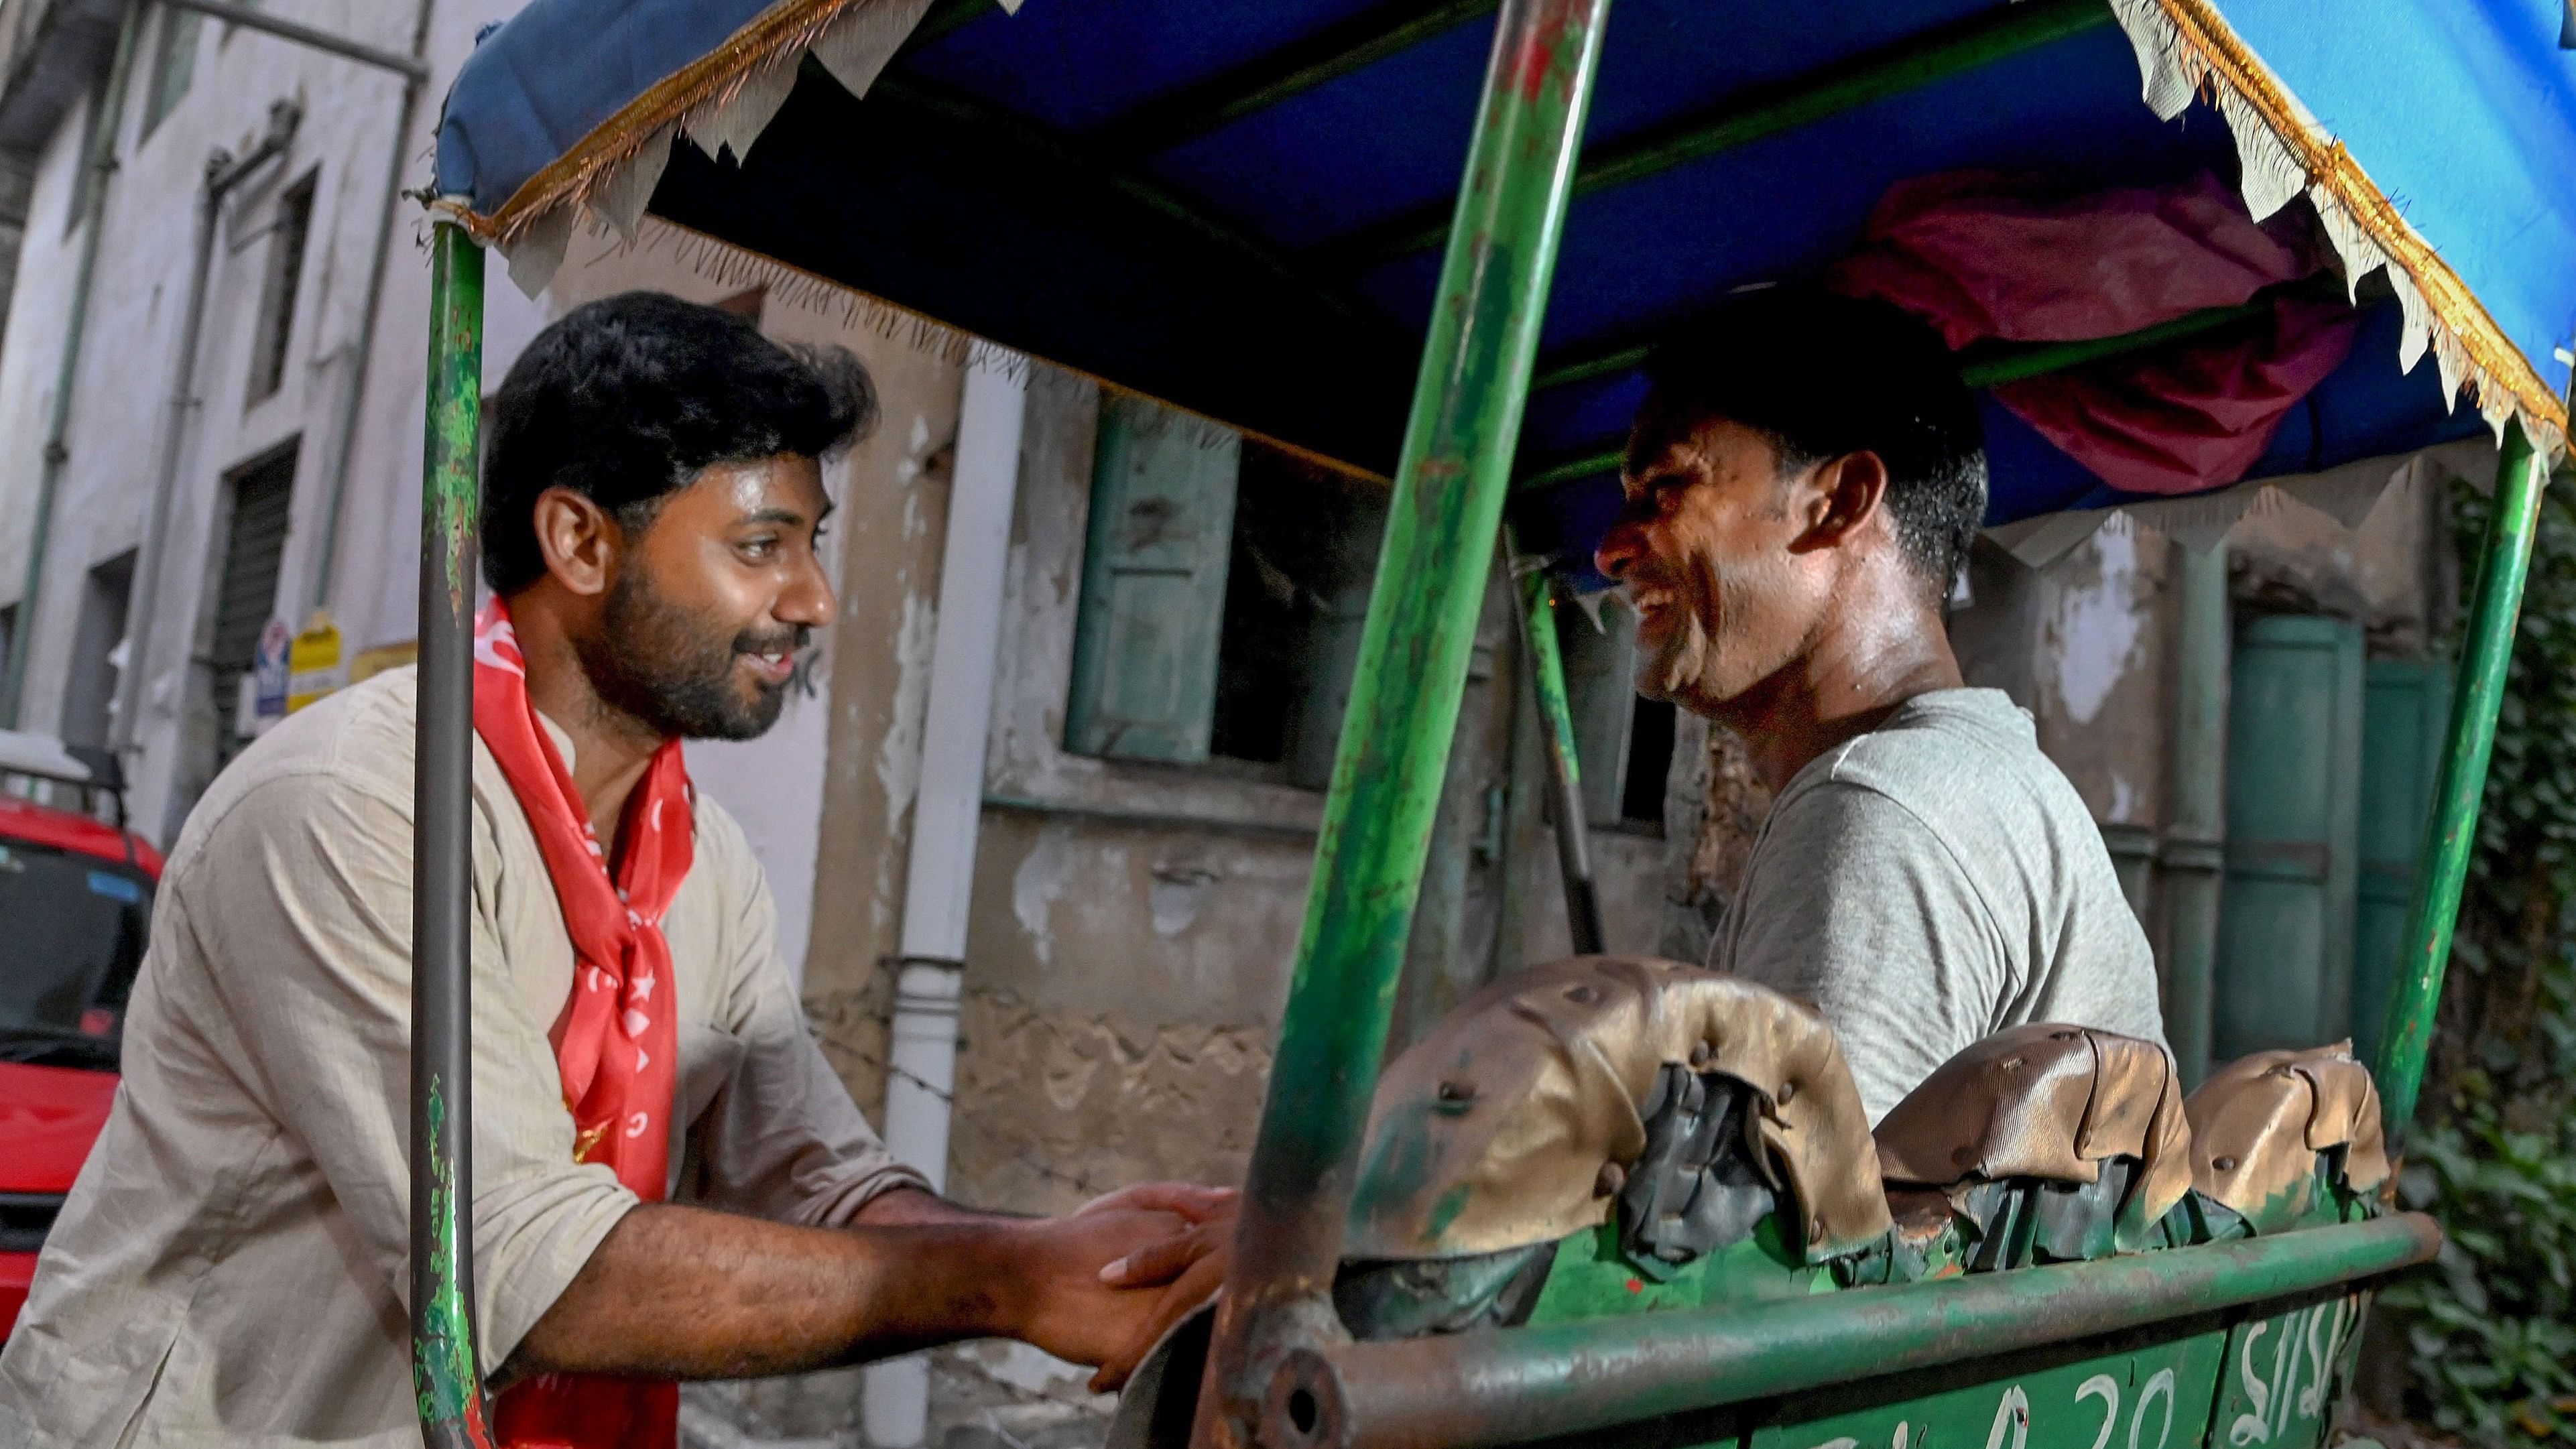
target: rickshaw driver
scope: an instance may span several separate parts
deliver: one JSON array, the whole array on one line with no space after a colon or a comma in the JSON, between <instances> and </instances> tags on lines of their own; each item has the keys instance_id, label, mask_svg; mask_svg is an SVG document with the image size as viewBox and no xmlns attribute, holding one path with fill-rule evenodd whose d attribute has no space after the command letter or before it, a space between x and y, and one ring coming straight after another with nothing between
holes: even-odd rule
<instances>
[{"instance_id":1,"label":"rickshaw driver","mask_svg":"<svg viewBox=\"0 0 2576 1449\"><path fill-rule=\"evenodd\" d=\"M851 441L875 410L867 378L847 353L792 355L738 318L662 296L631 294L575 309L533 341L501 386L485 459L484 569L505 609L486 613L476 639L472 1232L485 1352L503 1443L670 1445L678 1378L774 1374L977 1336L1016 1336L1064 1358L1095 1364L1181 1308L1131 1256L1186 1269L1227 1218L1231 1192L1167 1184L1131 1189L1064 1219L1012 1220L948 1205L889 1157L814 1044L776 949L768 890L739 825L687 786L680 737L756 737L778 718L798 648L836 609L814 542L829 506L817 460ZM0 1369L0 1437L15 1446L156 1442L418 1445L405 1306L414 677L403 669L337 694L259 739L215 781L175 848L126 1032L127 1072L110 1121L61 1214Z\"/></svg>"},{"instance_id":2,"label":"rickshaw driver","mask_svg":"<svg viewBox=\"0 0 2576 1449\"><path fill-rule=\"evenodd\" d=\"M1595 556L1639 612L1640 687L1736 731L1773 797L1710 964L1815 1003L1838 1033L1873 1122L1951 1055L1996 1031L2035 1020L2089 1026L2164 1043L2153 957L2082 798L2038 746L2033 720L1999 690L1966 688L1943 627L1943 606L1986 507L1986 469L1977 407L1936 335L1893 307L1799 288L1761 293L1674 337L1649 360L1650 392L1634 422L1623 472L1627 504Z\"/></svg>"}]
</instances>

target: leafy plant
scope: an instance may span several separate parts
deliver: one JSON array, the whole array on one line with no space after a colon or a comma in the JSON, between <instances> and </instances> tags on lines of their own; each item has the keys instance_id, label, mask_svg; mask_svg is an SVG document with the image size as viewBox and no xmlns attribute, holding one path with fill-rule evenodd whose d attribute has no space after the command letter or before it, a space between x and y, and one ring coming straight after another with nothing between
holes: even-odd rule
<instances>
[{"instance_id":1,"label":"leafy plant","mask_svg":"<svg viewBox=\"0 0 2576 1449\"><path fill-rule=\"evenodd\" d=\"M2441 1019L2423 1126L2411 1141L2403 1195L2441 1220L2450 1239L2438 1263L2390 1290L2382 1300L2404 1317L2420 1408L2440 1428L2501 1449L2576 1446L2576 895L2576 511L2554 494L2542 513ZM2491 508L2489 497L2466 487L2455 491L2453 515L2465 584L2472 582Z\"/></svg>"}]
</instances>

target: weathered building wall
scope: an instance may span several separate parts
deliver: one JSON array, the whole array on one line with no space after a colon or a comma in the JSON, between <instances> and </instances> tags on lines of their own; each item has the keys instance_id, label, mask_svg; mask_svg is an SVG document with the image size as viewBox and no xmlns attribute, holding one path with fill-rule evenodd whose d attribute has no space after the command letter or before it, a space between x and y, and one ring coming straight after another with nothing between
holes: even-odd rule
<instances>
[{"instance_id":1,"label":"weathered building wall","mask_svg":"<svg viewBox=\"0 0 2576 1449\"><path fill-rule=\"evenodd\" d=\"M2332 614L2361 622L2372 654L2415 655L2443 646L2452 626L2458 588L2456 553L2450 542L2448 490L2454 477L2487 487L2495 470L2494 447L2482 439L2430 451L2426 467L2393 468L2387 460L2369 460L2342 470L2355 490L2366 490L2394 473L2355 527L2275 489L2238 521L2229 534L2231 593L2240 611Z\"/></svg>"},{"instance_id":2,"label":"weathered building wall","mask_svg":"<svg viewBox=\"0 0 2576 1449\"><path fill-rule=\"evenodd\" d=\"M1953 613L1949 631L1968 684L2002 689L2033 715L2042 750L2066 772L2100 823L2156 829L2163 825L2170 642L2173 615L2171 543L2161 535L2117 515L2046 569L2029 569L1999 549L1981 546L1971 562L1971 604Z\"/></svg>"},{"instance_id":3,"label":"weathered building wall","mask_svg":"<svg viewBox=\"0 0 2576 1449\"><path fill-rule=\"evenodd\" d=\"M212 731L234 702L212 698L204 658L231 471L292 442L298 446L290 527L277 586L277 613L297 621L318 595L334 605L351 648L412 637L423 361L419 324L428 304L425 257L408 225L396 232L332 581L318 579L335 459L401 91L400 78L268 36L205 22L191 84L164 120L144 134L156 34L179 13L156 8L145 24L136 81L118 128L118 170L110 187L41 599L18 600L49 412L70 306L79 236L67 228L88 106L71 107L39 155L0 366L0 605L18 603L29 668L20 721L49 732L61 723L87 572L142 544L177 362L202 178L212 148L246 153L278 100L300 104L304 117L287 152L232 195L218 233L193 392L181 422L179 462L149 653L129 666L143 671L136 756L128 761L137 825L165 841L212 771ZM271 397L251 398L250 357L279 194L309 175L316 188L281 384ZM409 49L414 8L349 0L279 0L289 18L394 51ZM428 56L434 77L415 123L425 143L435 100L484 25L517 8L511 0L452 0L436 6ZM515 354L512 321L536 314L496 284L491 376Z\"/></svg>"}]
</instances>

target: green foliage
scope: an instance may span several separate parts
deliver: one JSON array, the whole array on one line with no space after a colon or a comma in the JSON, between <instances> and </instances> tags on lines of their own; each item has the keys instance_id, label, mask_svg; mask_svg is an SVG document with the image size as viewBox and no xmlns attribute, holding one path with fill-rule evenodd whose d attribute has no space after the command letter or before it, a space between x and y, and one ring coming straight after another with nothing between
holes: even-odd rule
<instances>
[{"instance_id":1,"label":"green foliage","mask_svg":"<svg viewBox=\"0 0 2576 1449\"><path fill-rule=\"evenodd\" d=\"M2423 1405L2441 1428L2501 1449L2576 1445L2576 775L2576 513L2560 494L2544 506L2480 821L2478 849L2463 908L2438 1042L2436 1096L2425 1101L2426 1124L2411 1143L2404 1196L2441 1219L2451 1240L2436 1266L2389 1291L2383 1301L2402 1313ZM2464 575L2473 575L2491 507L2487 496L2464 488L2454 495L2455 532Z\"/></svg>"}]
</instances>

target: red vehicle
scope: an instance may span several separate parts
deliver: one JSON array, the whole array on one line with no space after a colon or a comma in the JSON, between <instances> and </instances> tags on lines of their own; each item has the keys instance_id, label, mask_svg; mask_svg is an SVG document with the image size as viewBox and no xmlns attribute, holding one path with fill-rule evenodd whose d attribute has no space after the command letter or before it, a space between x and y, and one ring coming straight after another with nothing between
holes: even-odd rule
<instances>
[{"instance_id":1,"label":"red vehicle","mask_svg":"<svg viewBox=\"0 0 2576 1449\"><path fill-rule=\"evenodd\" d=\"M0 933L0 1338L5 1338L23 1305L43 1240L107 1116L117 1083L118 1043L123 1011L143 956L161 856L125 825L121 774L113 756L18 732L0 731L0 920L8 924Z\"/></svg>"}]
</instances>

